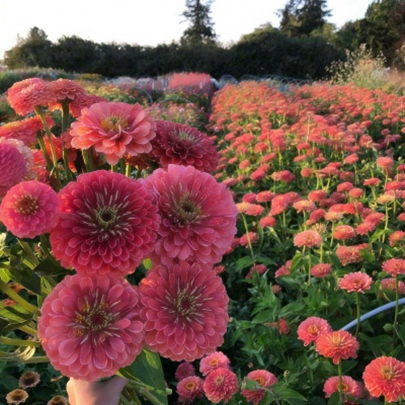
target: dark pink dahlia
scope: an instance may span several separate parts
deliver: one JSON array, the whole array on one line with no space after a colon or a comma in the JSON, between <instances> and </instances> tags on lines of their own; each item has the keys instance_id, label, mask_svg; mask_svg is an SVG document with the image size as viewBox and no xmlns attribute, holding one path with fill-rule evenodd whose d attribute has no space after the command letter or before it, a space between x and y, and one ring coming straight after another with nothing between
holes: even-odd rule
<instances>
[{"instance_id":1,"label":"dark pink dahlia","mask_svg":"<svg viewBox=\"0 0 405 405\"><path fill-rule=\"evenodd\" d=\"M160 219L150 191L138 181L129 178L121 174L101 170L80 175L75 182L70 182L59 194L61 205L61 211L59 223L50 234L50 240L54 256L66 268L72 267L80 273L104 275L110 273L120 276L132 273L153 248Z\"/></svg>"},{"instance_id":2,"label":"dark pink dahlia","mask_svg":"<svg viewBox=\"0 0 405 405\"><path fill-rule=\"evenodd\" d=\"M154 249L150 256L152 262L156 264L161 263L169 265L175 260L214 264L220 261L231 243L236 232L236 220L237 210L231 194L224 185L217 182L214 177L207 173L201 172L191 166L185 166L169 165L167 170L158 169L151 175L145 179L145 184L152 189L157 201L159 211L162 219Z\"/></svg>"},{"instance_id":3,"label":"dark pink dahlia","mask_svg":"<svg viewBox=\"0 0 405 405\"><path fill-rule=\"evenodd\" d=\"M142 350L144 336L142 323L139 319L138 296L138 290L126 281L112 276L98 277L91 277L80 275L66 276L46 298L41 309L41 315L38 320L38 333L43 347L54 368L62 372L66 376L88 381L92 381L113 375L121 368L131 364Z\"/></svg>"},{"instance_id":4,"label":"dark pink dahlia","mask_svg":"<svg viewBox=\"0 0 405 405\"><path fill-rule=\"evenodd\" d=\"M170 164L174 164L188 166L193 166L201 171L210 173L214 171L218 164L219 159L219 155L213 142L206 134L200 132L196 129L187 125L165 121L157 121L157 130L156 137L152 142L153 147L152 153L162 167L166 167Z\"/></svg>"},{"instance_id":5,"label":"dark pink dahlia","mask_svg":"<svg viewBox=\"0 0 405 405\"><path fill-rule=\"evenodd\" d=\"M212 269L210 265L191 264L184 262L168 267L160 265L148 271L147 275L140 284L141 317L144 322L145 332L145 343L149 348L174 361L192 361L215 351L223 342L223 337L226 331L228 320L227 308L229 299L221 279Z\"/></svg>"}]
</instances>

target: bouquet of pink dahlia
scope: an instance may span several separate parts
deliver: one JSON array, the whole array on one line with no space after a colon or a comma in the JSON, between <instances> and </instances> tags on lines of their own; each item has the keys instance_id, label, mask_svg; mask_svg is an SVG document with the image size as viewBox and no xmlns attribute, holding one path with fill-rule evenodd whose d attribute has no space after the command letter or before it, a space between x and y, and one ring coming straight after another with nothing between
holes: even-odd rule
<instances>
[{"instance_id":1,"label":"bouquet of pink dahlia","mask_svg":"<svg viewBox=\"0 0 405 405\"><path fill-rule=\"evenodd\" d=\"M175 361L192 361L214 352L222 344L228 321L228 298L222 280L213 269L230 245L234 235L237 211L230 192L211 175L218 162L218 155L212 140L206 135L185 125L154 121L140 105L106 101L89 95L76 82L64 79L48 82L35 78L14 84L8 91L9 103L19 115L29 117L0 126L0 221L2 225L0 267L0 321L2 328L0 343L16 349L0 353L4 360L29 363L50 362L62 375L88 381L93 381L118 374L130 380L122 398L123 405L142 396L154 403L167 403L166 390L159 355Z\"/></svg>"}]
</instances>

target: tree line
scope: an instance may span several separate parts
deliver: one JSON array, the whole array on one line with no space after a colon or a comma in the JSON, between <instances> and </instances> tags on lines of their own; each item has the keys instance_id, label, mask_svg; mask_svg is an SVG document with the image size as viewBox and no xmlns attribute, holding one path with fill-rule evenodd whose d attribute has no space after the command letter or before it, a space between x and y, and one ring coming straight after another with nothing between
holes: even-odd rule
<instances>
[{"instance_id":1,"label":"tree line","mask_svg":"<svg viewBox=\"0 0 405 405\"><path fill-rule=\"evenodd\" d=\"M345 58L345 49L353 50L364 42L375 55L383 53L387 60L387 65L400 64L402 55L400 51L405 39L405 0L376 0L369 6L363 19L347 23L339 30L325 20L331 13L327 8L327 0L288 0L284 8L278 12L281 19L279 28L266 24L241 37L239 41L226 48L217 42L213 23L210 16L211 0L204 3L200 0L186 0L186 10L183 14L189 24L180 41L169 44L161 44L155 47L112 43L98 43L75 36L63 36L54 43L49 40L45 32L37 27L33 27L26 37L5 53L4 63L11 69L36 66L45 68L50 67L76 73L96 73L106 77L129 76L135 77L156 76L178 71L206 72L217 78L225 74L230 74L238 78L245 74L260 75L273 74L305 79L320 79L325 77L327 68L333 61Z\"/></svg>"}]
</instances>

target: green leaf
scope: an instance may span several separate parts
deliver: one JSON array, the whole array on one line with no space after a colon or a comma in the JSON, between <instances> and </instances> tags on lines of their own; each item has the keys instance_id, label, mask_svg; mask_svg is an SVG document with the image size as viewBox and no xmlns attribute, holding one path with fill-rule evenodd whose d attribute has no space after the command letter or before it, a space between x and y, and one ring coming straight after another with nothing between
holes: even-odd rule
<instances>
[{"instance_id":1,"label":"green leaf","mask_svg":"<svg viewBox=\"0 0 405 405\"><path fill-rule=\"evenodd\" d=\"M292 403L289 401L290 399L297 400L304 402L307 402L307 400L304 396L297 392L293 390L288 388L283 384L280 385L276 384L275 385L271 387L274 392L280 399L284 400L289 403Z\"/></svg>"},{"instance_id":2,"label":"green leaf","mask_svg":"<svg viewBox=\"0 0 405 405\"><path fill-rule=\"evenodd\" d=\"M262 324L266 322L273 321L274 319L274 317L273 310L266 310L259 313L253 318L252 323L257 323Z\"/></svg>"},{"instance_id":3,"label":"green leaf","mask_svg":"<svg viewBox=\"0 0 405 405\"><path fill-rule=\"evenodd\" d=\"M12 306L4 307L0 309L0 318L2 318L10 321L15 323L18 322L24 322L28 320L32 320L33 314L21 306L19 305L14 305Z\"/></svg>"},{"instance_id":4,"label":"green leaf","mask_svg":"<svg viewBox=\"0 0 405 405\"><path fill-rule=\"evenodd\" d=\"M260 263L264 263L270 265L276 265L276 262L273 260L267 257L259 257L255 260Z\"/></svg>"},{"instance_id":5,"label":"green leaf","mask_svg":"<svg viewBox=\"0 0 405 405\"><path fill-rule=\"evenodd\" d=\"M333 270L338 270L342 268L342 265L339 259L335 253L330 253L329 255L328 253L328 258L330 261L333 267Z\"/></svg>"},{"instance_id":6,"label":"green leaf","mask_svg":"<svg viewBox=\"0 0 405 405\"><path fill-rule=\"evenodd\" d=\"M299 251L297 251L294 256L292 260L290 271L292 273L300 268L302 264L302 253Z\"/></svg>"},{"instance_id":7,"label":"green leaf","mask_svg":"<svg viewBox=\"0 0 405 405\"><path fill-rule=\"evenodd\" d=\"M20 284L30 291L38 295L42 294L41 293L41 285L40 278L31 270L25 267L12 267L9 269L4 270L9 276L12 280Z\"/></svg>"},{"instance_id":8,"label":"green leaf","mask_svg":"<svg viewBox=\"0 0 405 405\"><path fill-rule=\"evenodd\" d=\"M120 370L120 373L126 378L144 383L147 387L152 395L163 404L167 405L168 403L164 376L159 354L152 352L145 348L137 357L135 361L131 365Z\"/></svg>"},{"instance_id":9,"label":"green leaf","mask_svg":"<svg viewBox=\"0 0 405 405\"><path fill-rule=\"evenodd\" d=\"M45 260L38 264L33 270L35 274L41 277L42 276L48 276L66 274L67 270L59 264L49 259L45 259Z\"/></svg>"},{"instance_id":10,"label":"green leaf","mask_svg":"<svg viewBox=\"0 0 405 405\"><path fill-rule=\"evenodd\" d=\"M240 272L241 271L246 268L254 264L252 257L248 256L246 256L241 258L236 262L236 271Z\"/></svg>"}]
</instances>

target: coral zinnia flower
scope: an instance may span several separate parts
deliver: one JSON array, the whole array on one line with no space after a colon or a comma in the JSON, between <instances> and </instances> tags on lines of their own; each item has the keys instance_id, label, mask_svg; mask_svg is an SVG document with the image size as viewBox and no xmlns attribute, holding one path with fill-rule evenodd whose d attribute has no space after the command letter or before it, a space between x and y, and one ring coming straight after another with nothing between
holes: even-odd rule
<instances>
[{"instance_id":1,"label":"coral zinnia flower","mask_svg":"<svg viewBox=\"0 0 405 405\"><path fill-rule=\"evenodd\" d=\"M179 402L184 402L187 404L191 404L196 398L200 398L204 395L203 386L203 381L200 377L194 376L190 376L181 380L178 384L176 389L179 396Z\"/></svg>"},{"instance_id":2,"label":"coral zinnia flower","mask_svg":"<svg viewBox=\"0 0 405 405\"><path fill-rule=\"evenodd\" d=\"M194 128L187 125L172 122L162 121L157 121L156 137L152 142L152 154L158 161L160 165L164 168L171 164L183 165L186 166L190 165L201 171L205 172L212 173L218 165L219 155L213 142L206 134L200 132Z\"/></svg>"},{"instance_id":3,"label":"coral zinnia flower","mask_svg":"<svg viewBox=\"0 0 405 405\"><path fill-rule=\"evenodd\" d=\"M149 348L174 361L192 361L214 351L222 344L228 321L227 309L228 305L228 297L221 279L212 269L209 265L202 265L195 263L191 265L184 261L180 264L169 267L160 264L148 271L147 275L140 284L141 317L145 323L145 342Z\"/></svg>"},{"instance_id":4,"label":"coral zinnia flower","mask_svg":"<svg viewBox=\"0 0 405 405\"><path fill-rule=\"evenodd\" d=\"M394 292L396 291L396 281L395 276L394 278L390 278L382 279L381 282L381 288L390 290ZM398 281L398 288L400 296L405 294L405 284L403 281L399 280Z\"/></svg>"},{"instance_id":5,"label":"coral zinnia flower","mask_svg":"<svg viewBox=\"0 0 405 405\"><path fill-rule=\"evenodd\" d=\"M244 388L245 380L242 384L242 388L241 393L244 398L248 401L253 403L254 405L258 405L261 400L266 392L265 388L267 388L276 383L277 383L278 379L272 373L265 370L255 370L248 373L245 379L251 380L257 383L261 387L256 389L252 389Z\"/></svg>"},{"instance_id":6,"label":"coral zinnia flower","mask_svg":"<svg viewBox=\"0 0 405 405\"><path fill-rule=\"evenodd\" d=\"M323 241L322 237L318 232L311 230L307 230L299 233L294 237L294 245L298 247L319 247L321 246Z\"/></svg>"},{"instance_id":7,"label":"coral zinnia flower","mask_svg":"<svg viewBox=\"0 0 405 405\"><path fill-rule=\"evenodd\" d=\"M339 283L340 288L344 289L348 292L358 292L363 293L367 290L369 290L373 281L371 277L365 273L359 271L357 272L345 274Z\"/></svg>"},{"instance_id":8,"label":"coral zinnia flower","mask_svg":"<svg viewBox=\"0 0 405 405\"><path fill-rule=\"evenodd\" d=\"M88 381L92 381L115 374L118 369L132 363L143 347L143 326L139 319L138 298L138 292L136 288L125 281L111 276L97 277L91 277L80 275L66 276L45 300L41 309L41 315L38 321L38 332L43 347L53 366L66 376Z\"/></svg>"},{"instance_id":9,"label":"coral zinnia flower","mask_svg":"<svg viewBox=\"0 0 405 405\"><path fill-rule=\"evenodd\" d=\"M189 362L183 362L181 363L180 363L176 370L175 375L176 380L180 381L181 380L187 377L194 376L195 376L195 369L193 365Z\"/></svg>"},{"instance_id":10,"label":"coral zinnia flower","mask_svg":"<svg viewBox=\"0 0 405 405\"><path fill-rule=\"evenodd\" d=\"M364 392L362 384L356 381L352 378L348 376L342 376L342 391L345 396L349 395L355 399L361 398ZM340 385L339 376L335 376L329 378L325 383L323 389L325 393L325 397L328 398L335 392L339 392ZM353 404L355 403L345 398L343 402L345 404Z\"/></svg>"},{"instance_id":11,"label":"coral zinnia flower","mask_svg":"<svg viewBox=\"0 0 405 405\"><path fill-rule=\"evenodd\" d=\"M154 264L162 263L169 265L175 260L185 260L213 264L219 262L231 243L236 231L236 219L237 211L231 194L224 185L219 183L210 174L201 172L191 166L185 166L169 165L167 171L158 169L145 179L145 184L152 189L157 201L162 220L155 245L154 252L149 256Z\"/></svg>"},{"instance_id":12,"label":"coral zinnia flower","mask_svg":"<svg viewBox=\"0 0 405 405\"><path fill-rule=\"evenodd\" d=\"M121 102L100 102L92 105L91 107L82 109L82 115L71 125L72 147L79 149L87 149L93 146L96 151L105 155L107 161L110 165L114 165L126 154L134 156L144 153L149 153L152 148L151 141L155 136L156 125L154 121L139 104L132 105Z\"/></svg>"},{"instance_id":13,"label":"coral zinnia flower","mask_svg":"<svg viewBox=\"0 0 405 405\"><path fill-rule=\"evenodd\" d=\"M46 106L57 98L51 88L49 83L39 78L30 78L13 84L8 90L7 95L11 107L20 115L26 115L34 111L36 106Z\"/></svg>"},{"instance_id":14,"label":"coral zinnia flower","mask_svg":"<svg viewBox=\"0 0 405 405\"><path fill-rule=\"evenodd\" d=\"M236 375L231 371L227 368L218 368L210 373L205 380L203 386L204 392L209 401L213 403L218 403L222 401L226 404L232 396L238 392L239 388L238 379Z\"/></svg>"},{"instance_id":15,"label":"coral zinnia flower","mask_svg":"<svg viewBox=\"0 0 405 405\"><path fill-rule=\"evenodd\" d=\"M110 272L120 276L132 273L153 248L160 219L151 194L140 182L126 177L121 174L100 170L78 176L76 182L71 182L59 192L59 196L61 203L60 221L49 236L54 256L66 268L72 267L79 272L104 275Z\"/></svg>"},{"instance_id":16,"label":"coral zinnia flower","mask_svg":"<svg viewBox=\"0 0 405 405\"><path fill-rule=\"evenodd\" d=\"M1 220L9 231L19 238L31 238L48 233L53 229L57 222L60 209L60 205L57 193L51 187L33 179L32 181L22 182L9 189L0 206L0 216Z\"/></svg>"},{"instance_id":17,"label":"coral zinnia flower","mask_svg":"<svg viewBox=\"0 0 405 405\"><path fill-rule=\"evenodd\" d=\"M225 367L229 368L230 361L228 357L224 354L222 352L218 351L218 352L213 353L201 359L200 364L200 371L204 377L205 376L207 375L212 371L220 367Z\"/></svg>"},{"instance_id":18,"label":"coral zinnia flower","mask_svg":"<svg viewBox=\"0 0 405 405\"><path fill-rule=\"evenodd\" d=\"M405 363L392 357L382 356L375 359L367 365L363 374L363 379L366 387L373 397L379 397L383 395L389 403L398 401L401 397L405 396Z\"/></svg>"},{"instance_id":19,"label":"coral zinnia flower","mask_svg":"<svg viewBox=\"0 0 405 405\"><path fill-rule=\"evenodd\" d=\"M348 332L343 330L339 330L320 335L315 342L315 348L318 353L324 356L332 359L334 364L338 364L341 359L356 358L357 356L356 352L359 348L359 344L355 337Z\"/></svg>"},{"instance_id":20,"label":"coral zinnia flower","mask_svg":"<svg viewBox=\"0 0 405 405\"><path fill-rule=\"evenodd\" d=\"M369 245L366 243L350 246L339 246L336 250L336 255L337 255L340 262L341 262L342 266L346 266L348 264L354 263L358 263L362 261L361 250L364 249L368 248Z\"/></svg>"},{"instance_id":21,"label":"coral zinnia flower","mask_svg":"<svg viewBox=\"0 0 405 405\"><path fill-rule=\"evenodd\" d=\"M404 259L400 259L392 258L382 263L382 267L383 271L394 276L395 276L399 274L405 274L405 261Z\"/></svg>"},{"instance_id":22,"label":"coral zinnia flower","mask_svg":"<svg viewBox=\"0 0 405 405\"><path fill-rule=\"evenodd\" d=\"M320 335L328 333L332 331L330 324L325 320L321 318L315 317L309 317L299 325L297 332L299 340L303 340L304 346L308 346L312 342L316 341Z\"/></svg>"},{"instance_id":23,"label":"coral zinnia flower","mask_svg":"<svg viewBox=\"0 0 405 405\"><path fill-rule=\"evenodd\" d=\"M346 225L339 225L334 229L333 233L333 237L338 240L346 240L354 238L356 236L356 232L354 228L350 226Z\"/></svg>"},{"instance_id":24,"label":"coral zinnia flower","mask_svg":"<svg viewBox=\"0 0 405 405\"><path fill-rule=\"evenodd\" d=\"M318 278L322 278L327 276L327 275L331 274L332 270L332 266L330 264L326 263L318 263L312 267L310 271L311 275Z\"/></svg>"}]
</instances>

